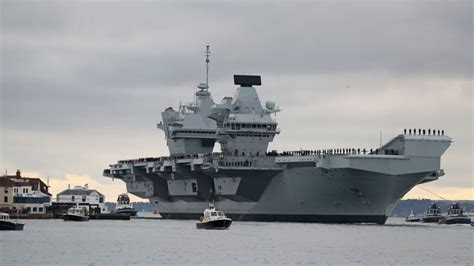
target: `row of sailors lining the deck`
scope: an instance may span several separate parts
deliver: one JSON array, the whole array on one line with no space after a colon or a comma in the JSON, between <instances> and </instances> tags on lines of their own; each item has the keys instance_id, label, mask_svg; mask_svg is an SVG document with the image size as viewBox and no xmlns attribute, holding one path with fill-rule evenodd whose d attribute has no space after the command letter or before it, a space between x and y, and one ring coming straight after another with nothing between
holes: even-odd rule
<instances>
[{"instance_id":1,"label":"row of sailors lining the deck","mask_svg":"<svg viewBox=\"0 0 474 266\"><path fill-rule=\"evenodd\" d=\"M379 154L398 155L398 150L384 149L383 152L378 149L369 149L341 148L339 149L332 149L310 150L288 151L284 151L279 153L275 150L265 153L266 156L297 156L320 155L329 155L370 154ZM209 158L212 160L213 158L236 157L258 157L262 155L262 154L258 152L254 154L251 152L247 153L243 152L242 153L236 152L228 152L224 153L218 153L196 154L190 154L173 156L161 157L153 157L143 158L132 160L122 160L117 162L120 164L127 164L143 162L152 162L157 161L161 162L166 161L180 159L188 159ZM111 165L111 167L116 168L120 168L120 165Z\"/></svg>"},{"instance_id":2,"label":"row of sailors lining the deck","mask_svg":"<svg viewBox=\"0 0 474 266\"><path fill-rule=\"evenodd\" d=\"M429 135L440 136L444 136L444 130L440 130L430 129L427 130L423 129L413 129L413 132L412 129L404 129L404 134L406 135L408 131L409 136L410 135L417 135L417 131L418 133L418 135Z\"/></svg>"},{"instance_id":3,"label":"row of sailors lining the deck","mask_svg":"<svg viewBox=\"0 0 474 266\"><path fill-rule=\"evenodd\" d=\"M398 155L398 151L390 149L384 150L383 153L378 149L369 149L371 150L366 149L344 148L334 149L310 150L290 151L286 151L279 153L276 151L267 152L266 155L269 156L297 156L320 155L339 155L360 154L382 154Z\"/></svg>"}]
</instances>

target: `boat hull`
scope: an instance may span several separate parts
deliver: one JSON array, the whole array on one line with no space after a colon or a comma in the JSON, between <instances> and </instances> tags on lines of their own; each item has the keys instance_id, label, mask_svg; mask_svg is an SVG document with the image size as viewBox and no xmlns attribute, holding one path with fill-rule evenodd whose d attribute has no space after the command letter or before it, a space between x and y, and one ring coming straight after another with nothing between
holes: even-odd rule
<instances>
[{"instance_id":1,"label":"boat hull","mask_svg":"<svg viewBox=\"0 0 474 266\"><path fill-rule=\"evenodd\" d=\"M203 222L197 222L196 225L197 229L228 229L230 226L232 222L232 220L230 219L218 219L220 220L215 220Z\"/></svg>"},{"instance_id":2,"label":"boat hull","mask_svg":"<svg viewBox=\"0 0 474 266\"><path fill-rule=\"evenodd\" d=\"M114 210L113 214L114 213L119 214L127 214L131 216L136 216L137 212L135 209L127 208L123 208L125 209L118 209Z\"/></svg>"},{"instance_id":3,"label":"boat hull","mask_svg":"<svg viewBox=\"0 0 474 266\"><path fill-rule=\"evenodd\" d=\"M24 224L22 223L17 223L9 221L0 221L0 230L8 230L19 231L23 230L24 226Z\"/></svg>"},{"instance_id":4,"label":"boat hull","mask_svg":"<svg viewBox=\"0 0 474 266\"><path fill-rule=\"evenodd\" d=\"M443 216L425 216L422 218L422 222L425 223L437 223L441 220L445 219L445 217Z\"/></svg>"},{"instance_id":5,"label":"boat hull","mask_svg":"<svg viewBox=\"0 0 474 266\"><path fill-rule=\"evenodd\" d=\"M419 173L408 175L393 176L372 172L349 169L334 170L329 172L315 167L300 167L278 173L269 182L265 190L257 201L253 201L220 195L216 197L215 203L217 208L225 212L228 217L238 221L270 221L295 222L346 223L369 223L384 224L397 201L408 191L425 177L427 173ZM151 197L150 202L155 205L161 216L165 219L197 219L208 205L207 201L201 201L185 198L174 201L168 201L159 197ZM256 175L251 178L260 178Z\"/></svg>"},{"instance_id":6,"label":"boat hull","mask_svg":"<svg viewBox=\"0 0 474 266\"><path fill-rule=\"evenodd\" d=\"M404 221L409 222L419 222L422 220L419 218L412 218L408 219L408 218Z\"/></svg>"},{"instance_id":7,"label":"boat hull","mask_svg":"<svg viewBox=\"0 0 474 266\"><path fill-rule=\"evenodd\" d=\"M471 219L468 217L448 217L448 218L440 220L439 223L442 224L471 224Z\"/></svg>"},{"instance_id":8,"label":"boat hull","mask_svg":"<svg viewBox=\"0 0 474 266\"><path fill-rule=\"evenodd\" d=\"M78 222L89 221L89 217L87 216L76 215L66 214L63 219L65 220L63 221L76 221Z\"/></svg>"},{"instance_id":9,"label":"boat hull","mask_svg":"<svg viewBox=\"0 0 474 266\"><path fill-rule=\"evenodd\" d=\"M291 156L220 156L197 158L181 158L175 159L163 158L158 161L145 163L141 161L115 165L112 169L104 171L104 175L114 178L119 178L126 182L128 192L140 197L149 199L164 219L196 219L207 206L210 199L209 191L214 191L213 199L217 208L223 211L234 220L243 221L278 221L301 222L354 223L371 223L384 224L398 200L418 184L437 180L444 172L440 170L440 156L449 147L450 139L446 137L417 137L400 135L386 145L401 150L405 149L405 155L362 155L358 154ZM205 160L209 160L208 165L204 165ZM424 222L437 222L438 220Z\"/></svg>"}]
</instances>

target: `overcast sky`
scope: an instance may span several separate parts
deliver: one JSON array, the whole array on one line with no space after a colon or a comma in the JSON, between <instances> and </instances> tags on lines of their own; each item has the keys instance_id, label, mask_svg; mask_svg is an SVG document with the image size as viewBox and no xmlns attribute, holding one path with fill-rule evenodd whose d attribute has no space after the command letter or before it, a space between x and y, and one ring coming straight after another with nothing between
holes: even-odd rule
<instances>
[{"instance_id":1,"label":"overcast sky","mask_svg":"<svg viewBox=\"0 0 474 266\"><path fill-rule=\"evenodd\" d=\"M284 3L225 1L190 2L181 4L165 2L107 1L96 3L89 1L5 1L1 0L1 139L0 168L11 175L17 169L32 177L50 178L51 190L54 194L74 185L88 184L102 192L111 202L126 188L123 182L102 177L102 170L118 160L168 154L163 133L156 128L162 110L169 106L177 107L180 101L192 101L195 85L205 80L204 45L211 45L210 90L216 101L234 94L232 75L238 73L262 75L263 86L257 88L262 101L273 100L284 110L276 116L282 131L269 148L284 150L352 147L373 148L378 147L380 130L385 142L408 128L443 129L454 141L442 159L442 166L447 174L438 181L421 186L447 199L474 199L473 180L473 1L399 1L380 3L343 1ZM406 197L436 197L415 187Z\"/></svg>"}]
</instances>

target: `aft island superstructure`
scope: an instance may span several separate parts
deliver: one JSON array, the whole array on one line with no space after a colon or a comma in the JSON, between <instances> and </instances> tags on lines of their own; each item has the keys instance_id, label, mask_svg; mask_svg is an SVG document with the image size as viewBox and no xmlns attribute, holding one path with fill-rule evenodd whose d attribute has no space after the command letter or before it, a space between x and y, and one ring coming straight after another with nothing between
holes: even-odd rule
<instances>
[{"instance_id":1,"label":"aft island superstructure","mask_svg":"<svg viewBox=\"0 0 474 266\"><path fill-rule=\"evenodd\" d=\"M122 179L126 184L128 192L148 200L156 206L163 218L178 219L197 219L212 199L216 206L234 220L321 222L366 222L384 224L397 201L418 184L436 180L445 173L440 167L441 156L450 145L451 139L439 130L419 131L406 130L377 149L365 150L346 148L326 150L302 150L291 152L267 151L268 144L281 132L273 115L281 110L272 101L260 102L256 87L262 85L260 76L234 75L234 83L237 87L234 97L224 97L220 103L213 102L207 81L198 85L194 103L179 106L178 111L169 106L161 113L162 121L156 126L164 132L170 155L161 157L121 160L104 170L103 176ZM220 144L221 152L213 153L215 142ZM205 63L209 63L208 50Z\"/></svg>"}]
</instances>

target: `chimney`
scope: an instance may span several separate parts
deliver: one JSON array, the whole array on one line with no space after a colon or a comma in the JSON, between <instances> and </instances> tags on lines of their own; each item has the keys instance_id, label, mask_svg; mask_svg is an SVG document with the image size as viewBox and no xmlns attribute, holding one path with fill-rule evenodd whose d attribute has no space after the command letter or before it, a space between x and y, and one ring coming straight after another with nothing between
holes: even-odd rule
<instances>
[{"instance_id":1,"label":"chimney","mask_svg":"<svg viewBox=\"0 0 474 266\"><path fill-rule=\"evenodd\" d=\"M16 172L16 176L17 178L21 178L21 171L18 169Z\"/></svg>"}]
</instances>

